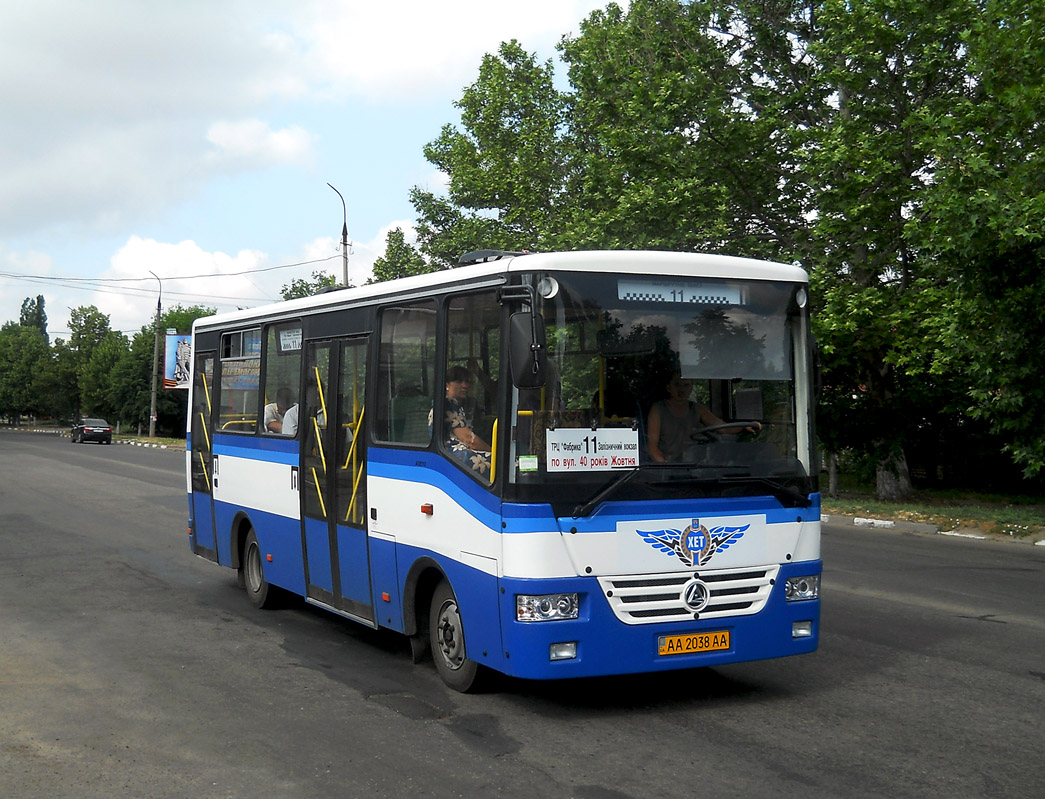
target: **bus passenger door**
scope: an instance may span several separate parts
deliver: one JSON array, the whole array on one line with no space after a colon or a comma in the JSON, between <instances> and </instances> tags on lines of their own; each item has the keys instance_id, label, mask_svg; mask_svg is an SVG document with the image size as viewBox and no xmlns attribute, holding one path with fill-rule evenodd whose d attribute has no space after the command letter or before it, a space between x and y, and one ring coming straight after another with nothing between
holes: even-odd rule
<instances>
[{"instance_id":1,"label":"bus passenger door","mask_svg":"<svg viewBox=\"0 0 1045 799\"><path fill-rule=\"evenodd\" d=\"M305 428L302 435L303 529L308 597L360 620L374 623L367 530L365 426L367 422L364 403L366 376L367 337L343 339L309 343L306 350Z\"/></svg>"},{"instance_id":2,"label":"bus passenger door","mask_svg":"<svg viewBox=\"0 0 1045 799\"><path fill-rule=\"evenodd\" d=\"M193 372L192 413L190 426L191 444L189 471L191 489L192 539L192 549L194 553L213 561L218 561L213 506L213 420L212 407L215 352L196 353Z\"/></svg>"}]
</instances>

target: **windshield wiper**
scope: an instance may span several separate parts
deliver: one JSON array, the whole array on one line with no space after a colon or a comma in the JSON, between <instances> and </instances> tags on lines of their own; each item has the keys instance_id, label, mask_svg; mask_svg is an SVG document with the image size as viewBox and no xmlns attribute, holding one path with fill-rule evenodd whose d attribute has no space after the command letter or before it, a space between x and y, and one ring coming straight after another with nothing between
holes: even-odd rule
<instances>
[{"instance_id":1,"label":"windshield wiper","mask_svg":"<svg viewBox=\"0 0 1045 799\"><path fill-rule=\"evenodd\" d=\"M572 518L577 518L585 516L605 498L627 482L641 470L642 466L637 466L622 474L618 475L614 477L597 493L586 502L575 507L572 513Z\"/></svg>"},{"instance_id":2,"label":"windshield wiper","mask_svg":"<svg viewBox=\"0 0 1045 799\"><path fill-rule=\"evenodd\" d=\"M751 475L726 475L716 479L720 484L733 483L756 483L768 487L780 502L785 505L808 507L812 505L812 501L804 494L767 477Z\"/></svg>"},{"instance_id":3,"label":"windshield wiper","mask_svg":"<svg viewBox=\"0 0 1045 799\"><path fill-rule=\"evenodd\" d=\"M624 473L614 477L590 499L574 508L571 518L577 518L588 515L594 508L608 496L625 484L640 471L656 470L679 471L679 463L648 463L635 466Z\"/></svg>"}]
</instances>

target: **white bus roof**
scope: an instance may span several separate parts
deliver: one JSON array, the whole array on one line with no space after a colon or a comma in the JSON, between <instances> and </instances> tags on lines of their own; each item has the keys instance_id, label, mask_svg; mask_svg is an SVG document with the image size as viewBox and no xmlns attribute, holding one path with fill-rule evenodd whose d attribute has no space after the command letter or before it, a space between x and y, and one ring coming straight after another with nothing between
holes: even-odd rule
<instances>
[{"instance_id":1,"label":"white bus roof","mask_svg":"<svg viewBox=\"0 0 1045 799\"><path fill-rule=\"evenodd\" d=\"M519 254L506 254L498 259L402 279L331 291L322 294L205 317L198 319L194 327L207 328L260 318L270 320L293 317L301 313L326 307L363 305L380 298L399 295L420 297L449 284L494 284L506 278L507 273L561 271L594 272L613 274L684 276L808 283L807 272L798 266L724 255L659 251L635 251L609 250Z\"/></svg>"}]
</instances>

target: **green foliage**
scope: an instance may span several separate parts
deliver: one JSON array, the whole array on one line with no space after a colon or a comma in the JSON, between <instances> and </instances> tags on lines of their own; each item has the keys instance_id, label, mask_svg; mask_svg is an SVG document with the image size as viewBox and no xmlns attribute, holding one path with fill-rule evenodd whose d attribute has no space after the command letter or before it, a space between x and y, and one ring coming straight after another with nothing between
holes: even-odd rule
<instances>
[{"instance_id":1,"label":"green foliage","mask_svg":"<svg viewBox=\"0 0 1045 799\"><path fill-rule=\"evenodd\" d=\"M974 429L971 419L987 420L1030 475L1045 468L1045 442L1039 431L1045 408L1037 343L1045 333L1043 250L1045 118L1045 5L1024 0L856 0L821 0L815 3L703 0L633 0L626 11L614 4L592 14L560 48L569 70L569 91L555 89L550 65L540 66L513 41L485 60L459 103L462 127L447 126L424 153L450 178L446 196L414 190L422 251L447 265L464 250L486 247L575 249L586 247L700 250L799 262L811 273L827 385L819 429L828 447L853 449L902 475L904 442Z\"/></svg>"},{"instance_id":2,"label":"green foliage","mask_svg":"<svg viewBox=\"0 0 1045 799\"><path fill-rule=\"evenodd\" d=\"M127 351L128 343L126 336L116 331L110 331L102 341L95 347L80 373L79 380L82 414L103 417L111 421L118 418L115 386L113 378L115 368Z\"/></svg>"},{"instance_id":3,"label":"green foliage","mask_svg":"<svg viewBox=\"0 0 1045 799\"><path fill-rule=\"evenodd\" d=\"M429 266L422 255L405 241L404 231L398 227L388 232L386 239L386 248L384 256L377 258L374 263L373 270L373 276L367 283L375 283L434 271L433 267Z\"/></svg>"},{"instance_id":4,"label":"green foliage","mask_svg":"<svg viewBox=\"0 0 1045 799\"><path fill-rule=\"evenodd\" d=\"M109 329L109 318L92 305L73 309L70 319L71 336L68 342L58 338L50 348L40 323L45 325L42 297L35 302L28 298L23 305L22 319L31 325L7 323L0 332L0 415L11 416L33 414L68 419L85 414L101 416L114 423L147 424L151 400L151 388L156 327L152 319L129 342L123 334ZM186 407L185 391L162 391L158 392L158 414L162 428L176 434L183 432ZM178 305L165 312L158 322L162 336L168 328L187 335L195 319L214 314L214 308Z\"/></svg>"},{"instance_id":5,"label":"green foliage","mask_svg":"<svg viewBox=\"0 0 1045 799\"><path fill-rule=\"evenodd\" d=\"M20 315L20 325L38 330L43 334L45 340L49 341L47 333L47 318L45 310L45 301L43 295L38 295L34 298L26 298L23 302Z\"/></svg>"},{"instance_id":6,"label":"green foliage","mask_svg":"<svg viewBox=\"0 0 1045 799\"><path fill-rule=\"evenodd\" d=\"M502 44L496 56L488 55L482 60L477 81L466 89L457 106L461 111L462 130L446 125L437 139L424 148L425 157L449 176L448 197L443 197L415 187L410 196L418 214L417 229L421 251L438 264L452 267L463 252L492 247L511 250L539 249L550 231L558 230L558 210L564 186L567 153L559 136L566 100L554 86L551 62L540 65L514 41Z\"/></svg>"},{"instance_id":7,"label":"green foliage","mask_svg":"<svg viewBox=\"0 0 1045 799\"><path fill-rule=\"evenodd\" d=\"M316 270L312 275L312 281L300 278L296 278L281 288L281 295L284 300L288 300L312 296L330 288L338 286L337 278L332 275Z\"/></svg>"},{"instance_id":8,"label":"green foliage","mask_svg":"<svg viewBox=\"0 0 1045 799\"><path fill-rule=\"evenodd\" d=\"M24 414L44 413L47 409L43 401L45 383L49 371L46 367L49 361L50 355L46 339L40 329L7 322L0 331L0 416L12 417Z\"/></svg>"}]
</instances>

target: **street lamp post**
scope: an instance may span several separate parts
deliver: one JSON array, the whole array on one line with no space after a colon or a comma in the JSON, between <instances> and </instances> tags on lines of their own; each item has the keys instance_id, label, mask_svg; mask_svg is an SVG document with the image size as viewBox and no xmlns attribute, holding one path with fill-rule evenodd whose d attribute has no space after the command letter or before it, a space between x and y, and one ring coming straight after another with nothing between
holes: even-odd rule
<instances>
[{"instance_id":1,"label":"street lamp post","mask_svg":"<svg viewBox=\"0 0 1045 799\"><path fill-rule=\"evenodd\" d=\"M347 208L343 196L333 185L328 182L327 185L337 193L342 202L344 222L343 221L342 240L343 280L343 284L346 288L349 284L348 269L348 240L347 217Z\"/></svg>"},{"instance_id":2,"label":"street lamp post","mask_svg":"<svg viewBox=\"0 0 1045 799\"><path fill-rule=\"evenodd\" d=\"M149 439L154 438L157 414L157 399L160 345L160 327L162 292L162 282L158 276L150 270L150 274L159 282L159 291L156 309L154 340L154 353L151 390L151 400L149 430Z\"/></svg>"}]
</instances>

